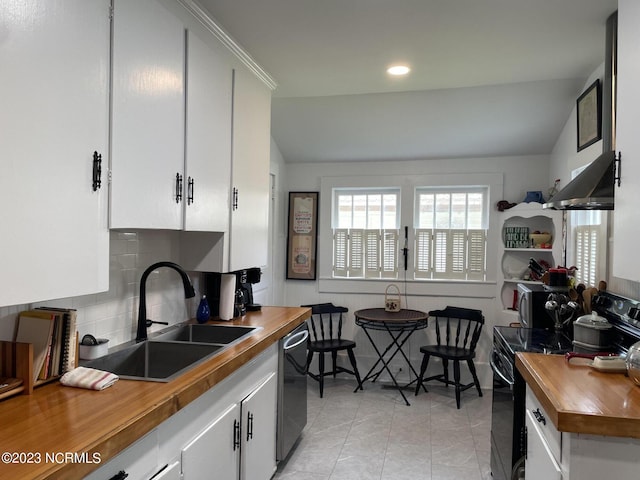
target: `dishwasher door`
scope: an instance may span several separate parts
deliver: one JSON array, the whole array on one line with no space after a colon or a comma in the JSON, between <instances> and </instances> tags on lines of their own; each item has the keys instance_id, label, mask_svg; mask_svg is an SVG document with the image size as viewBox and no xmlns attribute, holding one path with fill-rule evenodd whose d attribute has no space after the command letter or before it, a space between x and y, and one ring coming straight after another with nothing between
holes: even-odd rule
<instances>
[{"instance_id":1,"label":"dishwasher door","mask_svg":"<svg viewBox=\"0 0 640 480\"><path fill-rule=\"evenodd\" d=\"M278 462L285 459L293 446L298 439L307 422L307 370L306 366L308 331L307 325L304 323L280 340L279 356L278 395L278 408L277 412L278 420L276 458Z\"/></svg>"}]
</instances>

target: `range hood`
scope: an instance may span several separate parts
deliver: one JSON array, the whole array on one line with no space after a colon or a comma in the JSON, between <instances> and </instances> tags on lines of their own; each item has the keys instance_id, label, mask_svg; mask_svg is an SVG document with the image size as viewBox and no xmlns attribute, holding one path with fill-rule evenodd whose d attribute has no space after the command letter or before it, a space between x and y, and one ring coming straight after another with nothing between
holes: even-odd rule
<instances>
[{"instance_id":1,"label":"range hood","mask_svg":"<svg viewBox=\"0 0 640 480\"><path fill-rule=\"evenodd\" d=\"M614 210L614 180L616 176L615 133L616 89L617 51L617 11L608 18L606 28L605 71L602 96L602 137L603 153L575 178L549 200L542 207L559 210Z\"/></svg>"}]
</instances>

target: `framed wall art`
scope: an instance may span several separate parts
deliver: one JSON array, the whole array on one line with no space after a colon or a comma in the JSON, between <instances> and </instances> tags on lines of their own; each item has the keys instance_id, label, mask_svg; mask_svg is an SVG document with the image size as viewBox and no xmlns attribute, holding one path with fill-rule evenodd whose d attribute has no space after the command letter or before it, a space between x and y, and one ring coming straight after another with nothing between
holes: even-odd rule
<instances>
[{"instance_id":1,"label":"framed wall art","mask_svg":"<svg viewBox=\"0 0 640 480\"><path fill-rule=\"evenodd\" d=\"M317 236L318 212L318 192L289 192L289 199L286 279L316 280L316 272Z\"/></svg>"},{"instance_id":2,"label":"framed wall art","mask_svg":"<svg viewBox=\"0 0 640 480\"><path fill-rule=\"evenodd\" d=\"M594 83L589 86L580 96L577 100L577 151L580 151L601 139L602 107L602 97L600 81L598 78Z\"/></svg>"}]
</instances>

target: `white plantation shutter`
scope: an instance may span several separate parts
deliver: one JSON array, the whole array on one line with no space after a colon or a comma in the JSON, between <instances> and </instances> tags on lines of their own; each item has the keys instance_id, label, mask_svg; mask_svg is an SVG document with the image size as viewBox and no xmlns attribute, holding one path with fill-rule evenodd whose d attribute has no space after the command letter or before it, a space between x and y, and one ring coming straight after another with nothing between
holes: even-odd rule
<instances>
[{"instance_id":1,"label":"white plantation shutter","mask_svg":"<svg viewBox=\"0 0 640 480\"><path fill-rule=\"evenodd\" d=\"M364 260L365 238L365 231L361 229L349 229L349 255L348 276L353 277L362 277L364 274Z\"/></svg>"},{"instance_id":2,"label":"white plantation shutter","mask_svg":"<svg viewBox=\"0 0 640 480\"><path fill-rule=\"evenodd\" d=\"M365 269L364 274L365 278L375 278L379 277L380 271L380 230L364 230L365 244Z\"/></svg>"},{"instance_id":3,"label":"white plantation shutter","mask_svg":"<svg viewBox=\"0 0 640 480\"><path fill-rule=\"evenodd\" d=\"M434 230L434 278L447 278L464 279L466 276L466 252L467 248L466 239L466 230L440 229Z\"/></svg>"},{"instance_id":4,"label":"white plantation shutter","mask_svg":"<svg viewBox=\"0 0 640 480\"><path fill-rule=\"evenodd\" d=\"M600 228L596 225L584 225L575 227L575 233L576 243L575 247L576 257L576 266L578 269L576 273L576 282L588 285L596 285L598 276L598 260L599 232Z\"/></svg>"},{"instance_id":5,"label":"white plantation shutter","mask_svg":"<svg viewBox=\"0 0 640 480\"><path fill-rule=\"evenodd\" d=\"M415 233L416 239L415 256L415 278L438 278L480 280L485 279L486 247L486 230L438 229L434 230L426 229L417 229Z\"/></svg>"},{"instance_id":6,"label":"white plantation shutter","mask_svg":"<svg viewBox=\"0 0 640 480\"><path fill-rule=\"evenodd\" d=\"M447 258L448 236L448 230L433 230L433 245L432 249L433 255L433 277L438 277L442 278L447 276Z\"/></svg>"},{"instance_id":7,"label":"white plantation shutter","mask_svg":"<svg viewBox=\"0 0 640 480\"><path fill-rule=\"evenodd\" d=\"M333 272L334 276L347 276L348 242L348 229L335 229L333 239L334 239L333 262L334 267Z\"/></svg>"},{"instance_id":8,"label":"white plantation shutter","mask_svg":"<svg viewBox=\"0 0 640 480\"><path fill-rule=\"evenodd\" d=\"M449 253L447 257L448 262L449 278L463 279L466 278L467 243L467 230L449 230L449 240L450 248L448 249Z\"/></svg>"},{"instance_id":9,"label":"white plantation shutter","mask_svg":"<svg viewBox=\"0 0 640 480\"><path fill-rule=\"evenodd\" d=\"M381 277L386 278L396 278L398 270L398 257L399 247L398 243L399 233L397 230L384 230L382 234L382 247L381 251L382 255L381 262Z\"/></svg>"},{"instance_id":10,"label":"white plantation shutter","mask_svg":"<svg viewBox=\"0 0 640 480\"><path fill-rule=\"evenodd\" d=\"M468 230L468 242L467 279L474 280L484 280L486 264L486 230Z\"/></svg>"},{"instance_id":11,"label":"white plantation shutter","mask_svg":"<svg viewBox=\"0 0 640 480\"><path fill-rule=\"evenodd\" d=\"M415 250L414 254L415 258L414 267L414 274L415 278L430 278L432 270L431 264L432 260L432 229L417 229L415 232Z\"/></svg>"}]
</instances>

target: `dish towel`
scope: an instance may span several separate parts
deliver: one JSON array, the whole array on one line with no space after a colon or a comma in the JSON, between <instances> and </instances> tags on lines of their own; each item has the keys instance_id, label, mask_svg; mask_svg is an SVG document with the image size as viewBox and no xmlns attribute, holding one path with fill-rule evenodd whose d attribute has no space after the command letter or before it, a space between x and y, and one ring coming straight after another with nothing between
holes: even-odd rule
<instances>
[{"instance_id":1,"label":"dish towel","mask_svg":"<svg viewBox=\"0 0 640 480\"><path fill-rule=\"evenodd\" d=\"M60 381L63 385L68 386L96 390L102 390L114 384L119 378L118 376L112 373L100 370L84 367L78 367L62 375Z\"/></svg>"}]
</instances>

